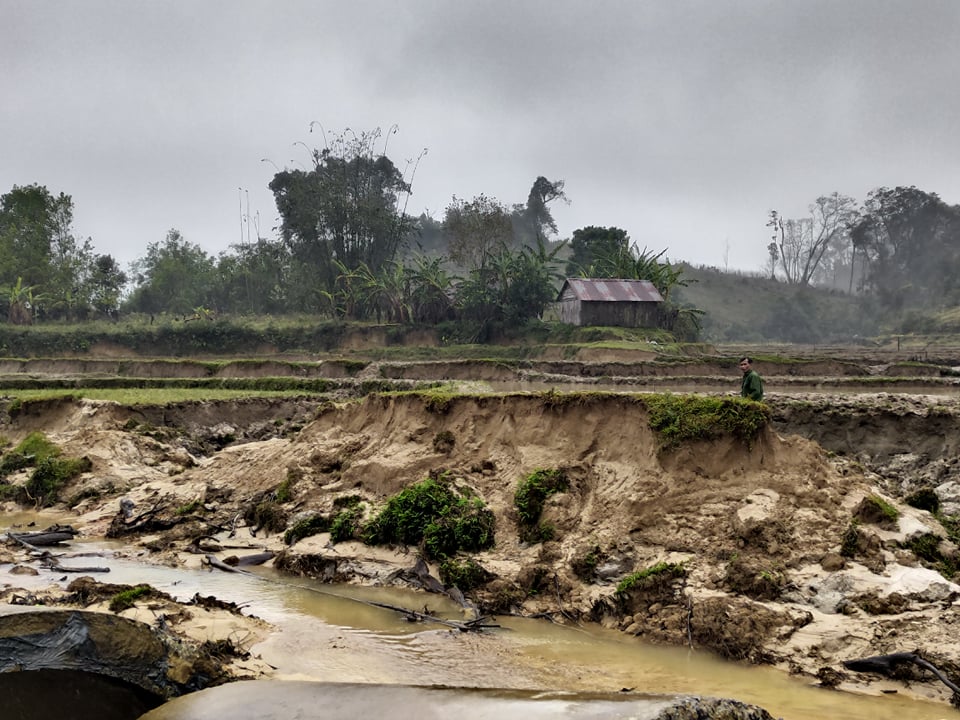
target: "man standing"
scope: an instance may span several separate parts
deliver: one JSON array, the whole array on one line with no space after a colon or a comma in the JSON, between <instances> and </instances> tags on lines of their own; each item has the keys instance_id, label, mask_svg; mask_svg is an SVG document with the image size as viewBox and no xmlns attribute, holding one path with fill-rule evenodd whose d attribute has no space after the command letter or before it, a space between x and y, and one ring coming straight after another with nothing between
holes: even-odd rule
<instances>
[{"instance_id":1,"label":"man standing","mask_svg":"<svg viewBox=\"0 0 960 720\"><path fill-rule=\"evenodd\" d=\"M743 374L741 384L741 397L748 398L757 401L762 401L764 392L762 380L760 376L756 371L752 369L752 359L749 357L742 357L739 362L739 366Z\"/></svg>"}]
</instances>

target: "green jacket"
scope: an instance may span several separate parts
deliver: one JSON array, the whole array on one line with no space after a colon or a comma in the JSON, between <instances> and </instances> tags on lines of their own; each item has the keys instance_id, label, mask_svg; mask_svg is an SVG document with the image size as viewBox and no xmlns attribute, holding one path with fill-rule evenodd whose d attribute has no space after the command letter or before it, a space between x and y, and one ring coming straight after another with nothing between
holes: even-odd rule
<instances>
[{"instance_id":1,"label":"green jacket","mask_svg":"<svg viewBox=\"0 0 960 720\"><path fill-rule=\"evenodd\" d=\"M747 398L757 401L762 401L764 393L762 380L759 374L755 370L751 370L743 375L741 385L741 396Z\"/></svg>"}]
</instances>

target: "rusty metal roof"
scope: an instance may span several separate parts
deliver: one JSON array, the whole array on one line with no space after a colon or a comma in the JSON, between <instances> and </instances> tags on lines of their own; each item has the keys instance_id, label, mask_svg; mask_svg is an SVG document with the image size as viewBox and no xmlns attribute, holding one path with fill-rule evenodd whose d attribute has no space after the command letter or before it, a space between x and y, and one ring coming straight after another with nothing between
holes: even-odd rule
<instances>
[{"instance_id":1,"label":"rusty metal roof","mask_svg":"<svg viewBox=\"0 0 960 720\"><path fill-rule=\"evenodd\" d=\"M558 297L562 297L565 290L568 286L578 300L584 301L605 302L662 302L663 298L653 284L647 280L608 279L567 278Z\"/></svg>"}]
</instances>

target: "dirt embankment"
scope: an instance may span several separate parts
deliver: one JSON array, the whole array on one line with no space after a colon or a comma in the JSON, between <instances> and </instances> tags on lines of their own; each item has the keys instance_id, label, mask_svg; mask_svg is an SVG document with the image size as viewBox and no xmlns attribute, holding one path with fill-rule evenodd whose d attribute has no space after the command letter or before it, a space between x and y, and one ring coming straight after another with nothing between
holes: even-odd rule
<instances>
[{"instance_id":1,"label":"dirt embankment","mask_svg":"<svg viewBox=\"0 0 960 720\"><path fill-rule=\"evenodd\" d=\"M595 621L655 641L709 648L730 657L776 664L847 688L863 687L871 678L843 670L842 660L914 649L950 670L957 647L943 639L955 637L957 586L933 570L910 549L909 538L933 537L945 557L956 552L931 514L886 499L900 511L893 522L870 514L870 498L883 492L876 475L790 431L790 425L829 437L844 423L855 427L854 412L819 421L800 407L774 407L776 423L749 444L728 437L665 449L649 426L645 404L627 396L583 394L450 397L443 400L417 395L375 396L337 406L265 406L258 415L256 402L186 405L154 415L105 403L47 403L9 420L0 430L14 442L40 428L69 455L86 455L94 466L61 496L86 498L74 509L86 533L104 534L116 519L121 498L158 521L142 539L159 557L169 558L200 541L244 531L242 517L266 498L279 500L286 526L315 513L331 513L338 498L359 496L367 518L408 485L438 473L482 499L495 515L495 546L472 556L490 575L471 595L482 611L545 614L560 622ZM312 568L338 580L385 582L413 560L347 540L329 548L330 533L310 536L285 549L278 532L265 539L261 531L257 540L281 551L306 573ZM553 529L544 542L522 541L514 495L521 481L536 469L563 469L570 487L547 498L541 519ZM945 687L916 675L907 692L946 701ZM945 412L939 417L944 434L956 426L956 416ZM879 430L863 432L880 448ZM201 441L215 427L218 443ZM901 434L891 419L882 432ZM617 589L618 584L633 577L632 587ZM923 426L908 413L902 422Z\"/></svg>"}]
</instances>

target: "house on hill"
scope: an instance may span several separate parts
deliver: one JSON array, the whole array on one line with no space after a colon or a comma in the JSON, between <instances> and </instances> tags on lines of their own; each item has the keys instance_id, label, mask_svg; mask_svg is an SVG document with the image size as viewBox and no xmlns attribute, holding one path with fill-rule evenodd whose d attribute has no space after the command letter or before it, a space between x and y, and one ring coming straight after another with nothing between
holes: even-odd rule
<instances>
[{"instance_id":1,"label":"house on hill","mask_svg":"<svg viewBox=\"0 0 960 720\"><path fill-rule=\"evenodd\" d=\"M583 326L657 327L660 317L660 307L664 300L653 284L646 280L566 278L560 290L556 301L560 322Z\"/></svg>"}]
</instances>

